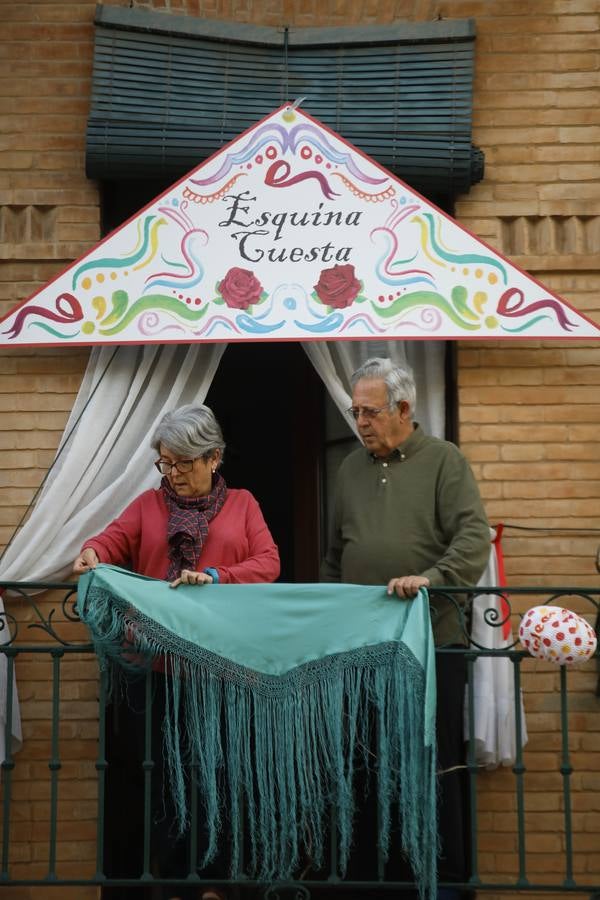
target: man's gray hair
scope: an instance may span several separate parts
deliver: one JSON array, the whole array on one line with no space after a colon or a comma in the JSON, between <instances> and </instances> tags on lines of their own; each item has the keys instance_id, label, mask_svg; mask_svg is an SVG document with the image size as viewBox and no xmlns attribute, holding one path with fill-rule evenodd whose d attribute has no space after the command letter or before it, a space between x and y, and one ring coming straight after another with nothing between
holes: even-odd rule
<instances>
[{"instance_id":1,"label":"man's gray hair","mask_svg":"<svg viewBox=\"0 0 600 900\"><path fill-rule=\"evenodd\" d=\"M382 379L386 384L388 395L388 400L391 406L405 400L409 403L411 417L414 413L416 402L416 388L413 374L410 369L395 365L390 359L376 357L368 359L352 374L351 383L353 388L360 379Z\"/></svg>"},{"instance_id":2,"label":"man's gray hair","mask_svg":"<svg viewBox=\"0 0 600 900\"><path fill-rule=\"evenodd\" d=\"M217 449L221 450L221 459L226 446L223 437L221 429L212 411L208 406L188 404L165 414L156 428L151 440L151 445L159 454L161 444L174 454L187 458L208 457Z\"/></svg>"}]
</instances>

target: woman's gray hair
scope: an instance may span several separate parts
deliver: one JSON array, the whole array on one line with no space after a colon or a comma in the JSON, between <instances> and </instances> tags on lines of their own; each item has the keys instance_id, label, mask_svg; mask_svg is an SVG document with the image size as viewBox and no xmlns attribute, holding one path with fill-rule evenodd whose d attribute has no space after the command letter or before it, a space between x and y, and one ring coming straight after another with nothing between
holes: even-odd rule
<instances>
[{"instance_id":1,"label":"woman's gray hair","mask_svg":"<svg viewBox=\"0 0 600 900\"><path fill-rule=\"evenodd\" d=\"M218 448L221 452L221 460L226 446L223 437L221 429L211 409L205 405L194 405L188 404L165 414L154 431L151 441L151 445L159 454L161 444L174 454L179 455L185 458L210 457Z\"/></svg>"},{"instance_id":2,"label":"woman's gray hair","mask_svg":"<svg viewBox=\"0 0 600 900\"><path fill-rule=\"evenodd\" d=\"M416 388L413 374L410 369L394 365L390 359L375 357L367 360L352 374L351 383L353 388L360 379L382 379L386 384L388 395L388 400L391 405L404 401L409 403L411 417L414 413L416 402Z\"/></svg>"}]
</instances>

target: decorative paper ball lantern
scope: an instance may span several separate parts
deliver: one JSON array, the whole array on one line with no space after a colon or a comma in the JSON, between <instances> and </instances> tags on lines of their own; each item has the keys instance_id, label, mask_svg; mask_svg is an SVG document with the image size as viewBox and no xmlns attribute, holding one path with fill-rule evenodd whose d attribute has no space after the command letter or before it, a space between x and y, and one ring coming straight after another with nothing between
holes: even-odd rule
<instances>
[{"instance_id":1,"label":"decorative paper ball lantern","mask_svg":"<svg viewBox=\"0 0 600 900\"><path fill-rule=\"evenodd\" d=\"M532 656L562 665L573 666L583 663L593 655L596 649L597 641L594 630L586 620L569 610L555 606L539 606L529 609L523 616L519 630L519 637L522 645Z\"/></svg>"}]
</instances>

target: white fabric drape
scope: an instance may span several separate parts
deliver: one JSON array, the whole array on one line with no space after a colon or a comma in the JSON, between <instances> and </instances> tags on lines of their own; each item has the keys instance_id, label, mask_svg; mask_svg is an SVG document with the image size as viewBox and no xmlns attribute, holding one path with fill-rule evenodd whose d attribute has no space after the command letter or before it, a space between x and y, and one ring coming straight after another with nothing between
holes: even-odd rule
<instances>
[{"instance_id":1,"label":"white fabric drape","mask_svg":"<svg viewBox=\"0 0 600 900\"><path fill-rule=\"evenodd\" d=\"M413 371L417 388L417 403L414 417L421 425L426 433L443 438L445 429L445 343L438 341L427 342L415 341L339 341L335 342L304 342L303 347L326 386L330 395L352 430L356 433L355 422L346 412L351 402L350 378L353 372L371 356L389 357L396 364L410 367Z\"/></svg>"},{"instance_id":2,"label":"white fabric drape","mask_svg":"<svg viewBox=\"0 0 600 900\"><path fill-rule=\"evenodd\" d=\"M159 476L152 466L154 452L148 444L153 431L164 413L183 404L203 402L227 344L197 344L192 346L94 347L55 462L30 516L0 561L0 579L12 581L61 581L67 577L84 540L103 529L140 492L159 483ZM0 760L5 758L4 738L6 719L6 657L0 653ZM12 752L20 747L21 733L16 681L13 689ZM6 642L8 636L6 628L0 635L0 641ZM4 610L0 597L0 616Z\"/></svg>"},{"instance_id":3,"label":"white fabric drape","mask_svg":"<svg viewBox=\"0 0 600 900\"><path fill-rule=\"evenodd\" d=\"M60 581L67 576L84 539L98 532L117 516L131 500L145 489L157 485L160 477L153 467L154 452L149 445L151 434L165 412L186 403L204 401L226 344L202 344L185 347L170 345L111 348L94 348L84 378L65 431L65 436L70 434L67 444L59 449L59 456L30 517L7 551L0 565L0 578L7 580ZM112 357L106 376L99 380Z\"/></svg>"},{"instance_id":4,"label":"white fabric drape","mask_svg":"<svg viewBox=\"0 0 600 900\"><path fill-rule=\"evenodd\" d=\"M475 758L478 764L489 769L514 764L516 757L516 739L515 698L513 664L508 657L479 656L473 666L474 686L474 726ZM474 646L494 650L502 649L513 643L512 633L505 639L502 627L496 627L485 620L487 615L495 616L493 621L502 622L501 599L497 594L482 593L475 598L472 610L471 637ZM479 582L481 586L498 586L498 569L495 544L492 543L488 565ZM520 716L522 745L527 743L527 734L522 695L516 708ZM465 697L464 728L465 741L469 739L468 692ZM491 533L492 542L496 535L492 528Z\"/></svg>"}]
</instances>

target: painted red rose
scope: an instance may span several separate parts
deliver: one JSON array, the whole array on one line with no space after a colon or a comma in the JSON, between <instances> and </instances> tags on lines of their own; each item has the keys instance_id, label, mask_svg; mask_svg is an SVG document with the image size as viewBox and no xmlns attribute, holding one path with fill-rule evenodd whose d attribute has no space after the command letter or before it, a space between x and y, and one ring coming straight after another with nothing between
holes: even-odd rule
<instances>
[{"instance_id":1,"label":"painted red rose","mask_svg":"<svg viewBox=\"0 0 600 900\"><path fill-rule=\"evenodd\" d=\"M315 293L324 304L331 307L341 309L350 306L358 295L361 289L361 284L356 277L353 264L336 265L321 271L318 283L314 287Z\"/></svg>"},{"instance_id":2,"label":"painted red rose","mask_svg":"<svg viewBox=\"0 0 600 900\"><path fill-rule=\"evenodd\" d=\"M258 302L263 291L263 287L252 271L238 267L232 267L221 281L218 287L219 292L228 307L245 310L251 305Z\"/></svg>"}]
</instances>

